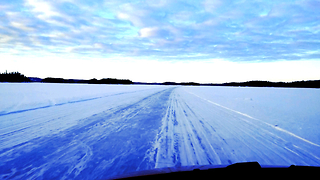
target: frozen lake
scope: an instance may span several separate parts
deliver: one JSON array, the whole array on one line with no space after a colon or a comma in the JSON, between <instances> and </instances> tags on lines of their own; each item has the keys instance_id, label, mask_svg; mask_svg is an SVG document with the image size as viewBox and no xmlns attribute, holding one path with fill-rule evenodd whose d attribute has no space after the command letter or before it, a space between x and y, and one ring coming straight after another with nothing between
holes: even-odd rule
<instances>
[{"instance_id":1,"label":"frozen lake","mask_svg":"<svg viewBox=\"0 0 320 180\"><path fill-rule=\"evenodd\" d=\"M198 165L226 165L238 162L257 161L262 165L288 166L293 165L311 165L320 166L320 89L276 88L263 88L160 86L126 85L52 84L30 83L0 83L0 179L95 179L110 178L116 175L137 171L168 167L176 167Z\"/></svg>"}]
</instances>

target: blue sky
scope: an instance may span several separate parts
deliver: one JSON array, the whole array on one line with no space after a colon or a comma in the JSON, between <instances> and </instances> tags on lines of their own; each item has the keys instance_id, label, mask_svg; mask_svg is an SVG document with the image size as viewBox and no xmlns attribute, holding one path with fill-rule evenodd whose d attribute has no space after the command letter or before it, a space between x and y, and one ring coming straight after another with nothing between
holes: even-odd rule
<instances>
[{"instance_id":1,"label":"blue sky","mask_svg":"<svg viewBox=\"0 0 320 180\"><path fill-rule=\"evenodd\" d=\"M57 0L53 1L33 0L11 0L0 2L0 71L18 71L28 76L75 78L126 78L136 81L154 82L173 81L219 82L255 80L288 81L297 80L320 79L320 1L312 0L282 1L260 0L243 0L239 1L227 0L182 1L174 0L131 1L111 0L98 0L92 1L78 0Z\"/></svg>"}]
</instances>

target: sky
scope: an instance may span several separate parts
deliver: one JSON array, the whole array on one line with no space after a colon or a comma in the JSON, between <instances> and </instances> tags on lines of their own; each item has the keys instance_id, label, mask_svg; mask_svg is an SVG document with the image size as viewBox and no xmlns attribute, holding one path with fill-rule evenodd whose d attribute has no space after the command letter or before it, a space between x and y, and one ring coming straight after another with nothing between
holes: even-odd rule
<instances>
[{"instance_id":1,"label":"sky","mask_svg":"<svg viewBox=\"0 0 320 180\"><path fill-rule=\"evenodd\" d=\"M167 81L184 82L217 83L256 80L283 81L313 80L320 79L320 0L205 0L201 1L177 0L151 0L147 1L135 0L56 0L52 1L34 0L0 0L0 72L9 71L17 71L29 77L53 77L71 79L111 78L128 79L138 82L163 82Z\"/></svg>"}]
</instances>

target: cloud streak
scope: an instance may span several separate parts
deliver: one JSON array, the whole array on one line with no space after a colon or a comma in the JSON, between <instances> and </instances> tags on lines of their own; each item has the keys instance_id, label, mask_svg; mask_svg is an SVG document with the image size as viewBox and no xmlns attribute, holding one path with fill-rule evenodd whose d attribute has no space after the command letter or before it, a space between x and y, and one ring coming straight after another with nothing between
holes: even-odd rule
<instances>
[{"instance_id":1,"label":"cloud streak","mask_svg":"<svg viewBox=\"0 0 320 180\"><path fill-rule=\"evenodd\" d=\"M139 1L84 1L62 0L53 1L33 0L7 2L0 6L1 12L0 40L1 46L0 53L30 54L61 53L92 57L109 57L113 55L131 56L161 60L191 60L224 59L228 61L269 61L315 59L319 59L320 40L319 10L320 4L317 0L285 1L278 2L264 1L211 1L207 0L201 1L168 1L164 0L143 2Z\"/></svg>"}]
</instances>

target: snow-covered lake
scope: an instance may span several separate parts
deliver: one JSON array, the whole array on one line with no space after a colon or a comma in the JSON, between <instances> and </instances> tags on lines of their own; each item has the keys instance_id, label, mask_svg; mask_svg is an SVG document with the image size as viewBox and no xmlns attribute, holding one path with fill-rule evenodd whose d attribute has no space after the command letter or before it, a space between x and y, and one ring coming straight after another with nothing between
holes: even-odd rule
<instances>
[{"instance_id":1,"label":"snow-covered lake","mask_svg":"<svg viewBox=\"0 0 320 180\"><path fill-rule=\"evenodd\" d=\"M238 162L257 161L262 165L288 166L293 165L320 165L320 89L276 88L258 88L175 86L112 85L63 84L17 83L0 83L0 179L107 179L120 174L165 167L176 167L198 165L226 165Z\"/></svg>"}]
</instances>

